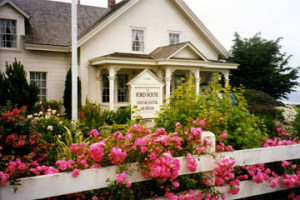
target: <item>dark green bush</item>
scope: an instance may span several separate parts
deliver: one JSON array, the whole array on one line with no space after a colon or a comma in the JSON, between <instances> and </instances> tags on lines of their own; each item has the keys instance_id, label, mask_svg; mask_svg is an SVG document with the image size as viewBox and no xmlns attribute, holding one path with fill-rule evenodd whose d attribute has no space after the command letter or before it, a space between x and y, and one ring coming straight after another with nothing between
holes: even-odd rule
<instances>
[{"instance_id":1,"label":"dark green bush","mask_svg":"<svg viewBox=\"0 0 300 200\"><path fill-rule=\"evenodd\" d=\"M278 101L277 100L266 93L258 90L250 89L246 89L244 93L244 96L247 102L250 107L254 105L262 105L279 106L284 106L284 104L282 102Z\"/></svg>"},{"instance_id":2,"label":"dark green bush","mask_svg":"<svg viewBox=\"0 0 300 200\"><path fill-rule=\"evenodd\" d=\"M26 73L22 64L15 59L15 61L11 64L6 63L6 69L4 73L0 73L0 105L5 106L7 103L7 101L11 101L10 102L13 107L17 107L19 108L25 105L26 105L28 110L31 110L33 106L38 100L38 96L39 90L37 86L31 85L27 82L26 75Z\"/></svg>"},{"instance_id":3,"label":"dark green bush","mask_svg":"<svg viewBox=\"0 0 300 200\"><path fill-rule=\"evenodd\" d=\"M72 73L70 68L69 71L67 73L65 83L65 88L63 98L63 102L65 109L66 116L69 118L71 118L72 106ZM78 83L77 81L78 87L78 110L80 109L81 105L81 82L78 76Z\"/></svg>"}]
</instances>

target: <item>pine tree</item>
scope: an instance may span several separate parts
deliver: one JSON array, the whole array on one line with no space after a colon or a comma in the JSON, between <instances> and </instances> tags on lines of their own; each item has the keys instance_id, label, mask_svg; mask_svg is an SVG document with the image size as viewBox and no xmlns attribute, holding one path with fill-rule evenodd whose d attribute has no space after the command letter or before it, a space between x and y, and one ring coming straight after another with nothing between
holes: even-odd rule
<instances>
[{"instance_id":1,"label":"pine tree","mask_svg":"<svg viewBox=\"0 0 300 200\"><path fill-rule=\"evenodd\" d=\"M6 69L4 73L1 73L0 78L1 89L0 90L0 105L6 105L6 101L10 101L12 106L20 107L25 106L27 106L30 111L33 106L39 99L38 97L39 89L34 85L30 85L27 80L26 77L26 73L22 64L15 59L15 61L11 64L6 63Z\"/></svg>"},{"instance_id":2,"label":"pine tree","mask_svg":"<svg viewBox=\"0 0 300 200\"><path fill-rule=\"evenodd\" d=\"M239 34L235 33L234 44L231 50L231 56L227 61L237 63L239 64L238 70L230 70L230 83L232 86L239 87L241 83L248 89L260 90L268 94L276 99L282 98L286 98L288 93L292 92L295 86L300 85L297 81L298 75L297 76L298 69L287 67L291 55L287 56L286 53L280 53L281 46L279 44L282 38L279 38L274 41L261 38L259 33L253 37L248 39L241 39Z\"/></svg>"},{"instance_id":3,"label":"pine tree","mask_svg":"<svg viewBox=\"0 0 300 200\"><path fill-rule=\"evenodd\" d=\"M65 110L65 112L68 118L71 118L72 106L72 75L71 69L69 69L66 76L65 84L65 88L63 98ZM81 82L78 76L78 109L81 107Z\"/></svg>"}]
</instances>

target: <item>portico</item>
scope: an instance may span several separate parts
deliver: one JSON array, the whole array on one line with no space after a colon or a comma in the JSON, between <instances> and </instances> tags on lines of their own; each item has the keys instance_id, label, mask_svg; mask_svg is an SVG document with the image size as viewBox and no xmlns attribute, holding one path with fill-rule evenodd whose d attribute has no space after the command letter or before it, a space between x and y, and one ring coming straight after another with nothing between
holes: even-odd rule
<instances>
[{"instance_id":1,"label":"portico","mask_svg":"<svg viewBox=\"0 0 300 200\"><path fill-rule=\"evenodd\" d=\"M189 42L182 43L158 48L148 55L144 54L115 53L90 60L90 70L97 75L95 76L95 80L90 79L90 84L94 84L97 85L93 91L96 95L90 95L91 100L98 102L105 109L114 110L119 107L131 104L130 89L127 84L145 69L149 69L155 76L164 83L163 99L166 100L171 96L171 92L175 90L179 84L176 82L182 78L186 79L186 80L193 76L195 83L195 92L199 93L202 84L208 85L212 77L212 74L218 72L223 74L227 84L229 81L229 69L236 69L237 64L208 60Z\"/></svg>"}]
</instances>

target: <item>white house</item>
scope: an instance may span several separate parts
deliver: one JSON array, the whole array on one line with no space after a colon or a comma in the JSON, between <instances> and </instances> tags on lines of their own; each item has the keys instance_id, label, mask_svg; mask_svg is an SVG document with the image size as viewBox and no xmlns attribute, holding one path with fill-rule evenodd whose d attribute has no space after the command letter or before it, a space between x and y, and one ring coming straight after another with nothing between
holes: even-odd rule
<instances>
[{"instance_id":1,"label":"white house","mask_svg":"<svg viewBox=\"0 0 300 200\"><path fill-rule=\"evenodd\" d=\"M204 85L209 83L212 73L221 72L228 83L228 70L237 68L237 64L223 62L230 55L211 33L182 0L124 0L115 5L115 0L108 0L108 8L103 8L78 5L78 70L82 85L82 102L88 98L99 103L104 107L112 110L132 103L134 95L130 95L133 87L130 82L147 68L148 80L154 80L162 86L161 98L166 100L177 86L177 79L195 77L196 93ZM38 85L40 89L40 98L48 100L62 100L66 72L71 66L71 4L44 0L0 0L0 69L4 71L6 60L9 64L16 58L24 65L29 81ZM142 80L136 80L141 84Z\"/></svg>"}]
</instances>

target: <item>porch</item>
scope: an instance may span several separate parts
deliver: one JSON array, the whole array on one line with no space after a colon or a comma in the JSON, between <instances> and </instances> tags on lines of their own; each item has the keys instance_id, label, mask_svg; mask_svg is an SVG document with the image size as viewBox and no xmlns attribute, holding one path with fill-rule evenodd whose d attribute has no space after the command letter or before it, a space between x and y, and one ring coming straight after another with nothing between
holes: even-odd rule
<instances>
[{"instance_id":1,"label":"porch","mask_svg":"<svg viewBox=\"0 0 300 200\"><path fill-rule=\"evenodd\" d=\"M187 42L182 44L170 45L165 47L161 47L149 54L114 53L104 56L96 58L90 60L89 72L90 76L89 83L89 99L100 104L103 109L114 110L122 106L126 106L131 104L130 89L127 84L145 69L148 69L164 83L163 99L165 100L169 98L171 94L180 84L180 80L187 80L194 76L195 92L199 93L201 89L206 88L209 84L214 73L221 73L224 77L227 85L229 82L229 69L237 69L237 64L209 60L202 55L191 43Z\"/></svg>"}]
</instances>

